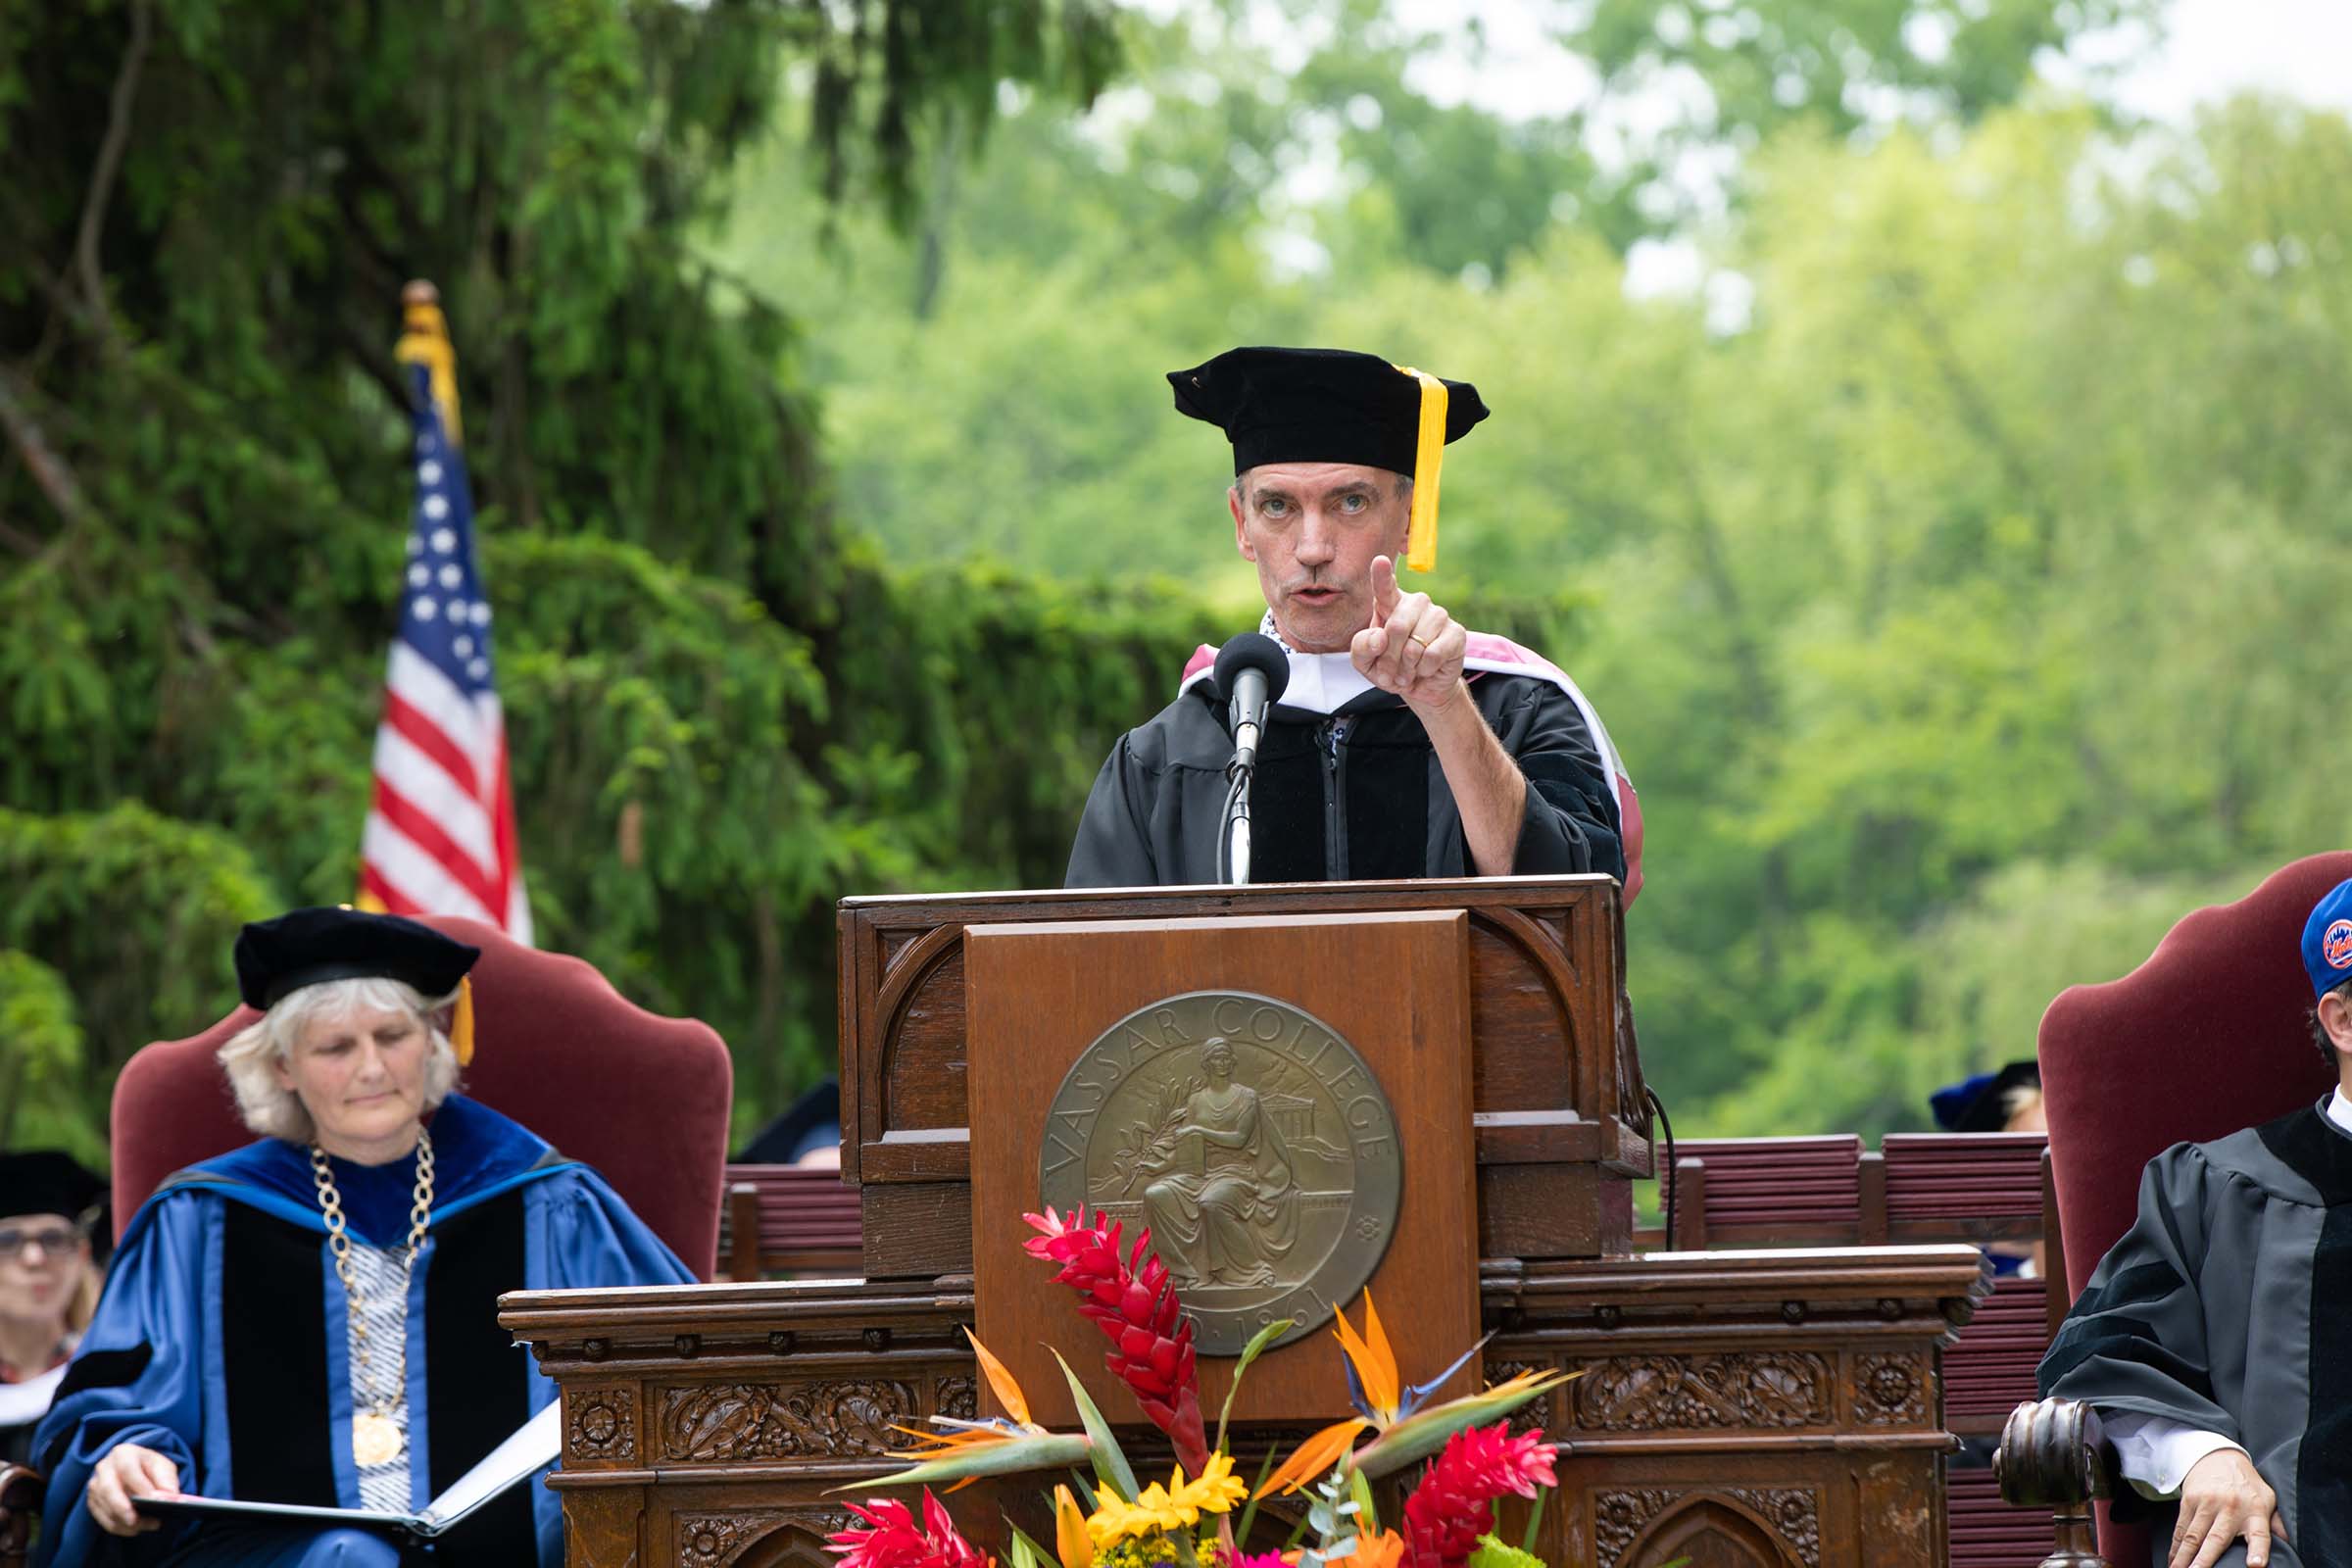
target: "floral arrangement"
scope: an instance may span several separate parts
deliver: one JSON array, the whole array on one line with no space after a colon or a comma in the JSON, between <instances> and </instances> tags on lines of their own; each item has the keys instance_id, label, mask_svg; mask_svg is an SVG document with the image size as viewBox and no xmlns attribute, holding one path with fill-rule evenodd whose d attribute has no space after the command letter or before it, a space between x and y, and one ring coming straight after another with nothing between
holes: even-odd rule
<instances>
[{"instance_id":1,"label":"floral arrangement","mask_svg":"<svg viewBox=\"0 0 2352 1568\"><path fill-rule=\"evenodd\" d=\"M1056 1434L1031 1420L1027 1399L1008 1370L974 1337L971 1348L1006 1416L973 1421L935 1415L930 1430L902 1429L922 1446L893 1454L913 1463L867 1486L923 1486L920 1518L905 1502L878 1498L852 1510L861 1522L830 1538L844 1568L996 1568L956 1531L930 1484L951 1481L950 1493L985 1476L1070 1469L1071 1482L1054 1488L1055 1542L1051 1549L1012 1528L1009 1568L1545 1568L1532 1553L1544 1499L1555 1484L1556 1447L1537 1432L1511 1433L1506 1417L1566 1379L1556 1372L1526 1371L1471 1396L1430 1404L1429 1396L1481 1348L1483 1340L1429 1382L1405 1386L1368 1290L1359 1327L1338 1312L1334 1328L1355 1416L1317 1431L1277 1466L1269 1452L1253 1487L1237 1475L1225 1436L1233 1397L1229 1391L1211 1441L1200 1402L1193 1327L1146 1229L1126 1244L1121 1225L1081 1207L1075 1214L1029 1214L1028 1253L1054 1265L1109 1344L1103 1361L1173 1446L1177 1464L1166 1480L1140 1485L1108 1423L1065 1361L1060 1361L1085 1430ZM1304 1494L1308 1504L1282 1549L1247 1551L1260 1500ZM1427 1461L1393 1530L1380 1527L1369 1482ZM1494 1536L1496 1502L1507 1494L1536 1502L1523 1544L1513 1547ZM1259 1352L1293 1325L1286 1319L1263 1327L1237 1359L1234 1387Z\"/></svg>"}]
</instances>

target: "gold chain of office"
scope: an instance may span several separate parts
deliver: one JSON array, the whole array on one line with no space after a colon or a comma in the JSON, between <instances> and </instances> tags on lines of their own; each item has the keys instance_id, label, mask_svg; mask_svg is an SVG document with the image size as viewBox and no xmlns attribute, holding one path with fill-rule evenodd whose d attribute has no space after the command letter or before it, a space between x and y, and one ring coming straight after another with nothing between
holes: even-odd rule
<instances>
[{"instance_id":1,"label":"gold chain of office","mask_svg":"<svg viewBox=\"0 0 2352 1568\"><path fill-rule=\"evenodd\" d=\"M406 1380L406 1334L398 1342L389 1393L378 1393L371 1377L371 1354L362 1294L351 1265L351 1248L341 1199L325 1151L314 1143L310 1150L312 1168L337 1274L346 1292L354 1381L371 1401L371 1407L353 1416L352 1428L354 1464L363 1469L386 1463L400 1455L404 1441L392 1412ZM429 1133L419 1129L410 1233L401 1264L402 1299L407 1299L415 1262L429 1227L433 1193L434 1157Z\"/></svg>"}]
</instances>

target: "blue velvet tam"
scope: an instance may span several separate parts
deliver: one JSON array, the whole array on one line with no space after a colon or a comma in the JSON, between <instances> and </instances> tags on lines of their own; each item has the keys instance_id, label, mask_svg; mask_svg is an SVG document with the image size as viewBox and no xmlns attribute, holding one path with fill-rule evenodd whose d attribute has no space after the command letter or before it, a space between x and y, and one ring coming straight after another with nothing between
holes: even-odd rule
<instances>
[{"instance_id":1,"label":"blue velvet tam","mask_svg":"<svg viewBox=\"0 0 2352 1568\"><path fill-rule=\"evenodd\" d=\"M1936 1091L1931 1097L1931 1109L1939 1128L1947 1133L2002 1132L2008 1118L2003 1104L2012 1091L2039 1084L2037 1061L2013 1061L1994 1071L1977 1074L1960 1083Z\"/></svg>"}]
</instances>

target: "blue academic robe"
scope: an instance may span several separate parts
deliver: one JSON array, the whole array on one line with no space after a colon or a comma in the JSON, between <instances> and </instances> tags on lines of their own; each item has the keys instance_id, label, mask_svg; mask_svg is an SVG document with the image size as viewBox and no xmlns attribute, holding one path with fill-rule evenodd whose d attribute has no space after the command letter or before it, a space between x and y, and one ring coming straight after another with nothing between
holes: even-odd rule
<instances>
[{"instance_id":1,"label":"blue academic robe","mask_svg":"<svg viewBox=\"0 0 2352 1568\"><path fill-rule=\"evenodd\" d=\"M102 1533L81 1502L91 1468L116 1444L130 1442L165 1454L179 1467L182 1490L207 1495L360 1507L352 1447L346 1291L335 1273L306 1148L270 1138L175 1174L141 1207L124 1235L94 1320L34 1441L33 1455L49 1475L39 1564L154 1564L202 1558L217 1528L170 1527L127 1541ZM694 1277L597 1174L488 1106L453 1095L430 1119L436 1169L430 1230L416 1259L406 1319L411 1501L418 1509L557 1395L556 1387L495 1322L495 1298L506 1290L680 1284ZM560 1503L543 1485L518 1486L445 1539L441 1555L468 1561L563 1563ZM335 1164L350 1230L374 1246L405 1246L415 1156L377 1169ZM287 1562L356 1560L295 1551Z\"/></svg>"}]
</instances>

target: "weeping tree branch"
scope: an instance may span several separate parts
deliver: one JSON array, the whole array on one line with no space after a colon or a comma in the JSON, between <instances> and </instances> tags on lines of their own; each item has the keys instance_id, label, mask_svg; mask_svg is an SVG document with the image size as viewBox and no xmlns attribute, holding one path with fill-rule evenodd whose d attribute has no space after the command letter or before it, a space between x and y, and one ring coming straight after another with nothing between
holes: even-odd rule
<instances>
[{"instance_id":1,"label":"weeping tree branch","mask_svg":"<svg viewBox=\"0 0 2352 1568\"><path fill-rule=\"evenodd\" d=\"M33 535L13 525L5 519L0 519L0 546L4 546L24 559L35 559L42 549L42 541Z\"/></svg>"},{"instance_id":2,"label":"weeping tree branch","mask_svg":"<svg viewBox=\"0 0 2352 1568\"><path fill-rule=\"evenodd\" d=\"M68 525L80 521L89 511L76 476L47 439L27 405L26 390L14 372L0 367L0 425L33 480Z\"/></svg>"},{"instance_id":3,"label":"weeping tree branch","mask_svg":"<svg viewBox=\"0 0 2352 1568\"><path fill-rule=\"evenodd\" d=\"M131 34L111 95L107 127L85 196L75 241L75 267L86 303L109 343L120 343L119 335L107 304L99 251L108 207L129 137L131 115L141 74L152 40L152 0L132 0Z\"/></svg>"}]
</instances>

